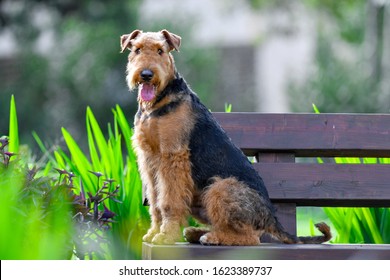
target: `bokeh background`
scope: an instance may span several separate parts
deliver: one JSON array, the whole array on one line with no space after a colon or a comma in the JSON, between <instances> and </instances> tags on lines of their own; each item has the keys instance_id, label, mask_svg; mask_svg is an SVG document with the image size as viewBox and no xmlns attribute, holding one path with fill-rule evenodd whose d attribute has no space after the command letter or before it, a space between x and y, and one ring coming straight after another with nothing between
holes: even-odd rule
<instances>
[{"instance_id":1,"label":"bokeh background","mask_svg":"<svg viewBox=\"0 0 390 280\"><path fill-rule=\"evenodd\" d=\"M226 103L232 104L234 111L281 112L312 112L313 102L324 113L339 112L390 113L390 0L384 0L194 0L118 0L114 1L94 0L0 0L0 135L7 135L10 96L15 95L18 113L21 142L35 145L30 133L34 131L49 144L61 143L61 127L66 127L81 143L85 137L85 110L89 105L102 125L112 121L112 108L118 103L129 117L130 123L136 109L135 94L128 91L125 81L126 54L119 54L119 36L138 28L147 31L157 31L165 28L183 37L180 53L174 54L179 70L208 107L213 111L223 111Z\"/></svg>"}]
</instances>

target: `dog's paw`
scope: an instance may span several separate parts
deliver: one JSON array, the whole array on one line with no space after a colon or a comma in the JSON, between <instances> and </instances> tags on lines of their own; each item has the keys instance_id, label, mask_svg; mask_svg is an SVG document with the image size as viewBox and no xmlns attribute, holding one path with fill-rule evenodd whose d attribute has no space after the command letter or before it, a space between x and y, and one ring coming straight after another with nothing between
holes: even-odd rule
<instances>
[{"instance_id":1,"label":"dog's paw","mask_svg":"<svg viewBox=\"0 0 390 280\"><path fill-rule=\"evenodd\" d=\"M151 234L148 234L144 235L142 239L144 242L151 243L154 237L155 236Z\"/></svg>"},{"instance_id":2,"label":"dog's paw","mask_svg":"<svg viewBox=\"0 0 390 280\"><path fill-rule=\"evenodd\" d=\"M150 230L149 230L146 235L144 235L142 239L143 241L148 243L152 243L152 241L154 238L158 233L158 231Z\"/></svg>"},{"instance_id":3,"label":"dog's paw","mask_svg":"<svg viewBox=\"0 0 390 280\"><path fill-rule=\"evenodd\" d=\"M171 245L175 244L176 240L176 239L171 236L168 235L163 233L158 233L160 234L155 235L153 239L152 238L152 242L153 244L164 245Z\"/></svg>"},{"instance_id":4,"label":"dog's paw","mask_svg":"<svg viewBox=\"0 0 390 280\"><path fill-rule=\"evenodd\" d=\"M209 232L210 230L205 228L189 227L184 229L183 234L188 243L200 243L200 237Z\"/></svg>"},{"instance_id":5,"label":"dog's paw","mask_svg":"<svg viewBox=\"0 0 390 280\"><path fill-rule=\"evenodd\" d=\"M215 246L220 245L220 241L216 236L211 233L207 233L200 237L199 241L202 245L211 246Z\"/></svg>"}]
</instances>

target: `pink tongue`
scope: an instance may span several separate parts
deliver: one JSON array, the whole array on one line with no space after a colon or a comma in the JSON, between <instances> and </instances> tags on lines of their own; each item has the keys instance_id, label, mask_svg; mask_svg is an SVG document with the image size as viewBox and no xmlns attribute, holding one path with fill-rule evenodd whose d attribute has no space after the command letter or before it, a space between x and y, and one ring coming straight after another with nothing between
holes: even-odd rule
<instances>
[{"instance_id":1,"label":"pink tongue","mask_svg":"<svg viewBox=\"0 0 390 280\"><path fill-rule=\"evenodd\" d=\"M155 93L153 85L145 84L141 84L139 89L140 95L143 101L150 101L154 98L155 94Z\"/></svg>"}]
</instances>

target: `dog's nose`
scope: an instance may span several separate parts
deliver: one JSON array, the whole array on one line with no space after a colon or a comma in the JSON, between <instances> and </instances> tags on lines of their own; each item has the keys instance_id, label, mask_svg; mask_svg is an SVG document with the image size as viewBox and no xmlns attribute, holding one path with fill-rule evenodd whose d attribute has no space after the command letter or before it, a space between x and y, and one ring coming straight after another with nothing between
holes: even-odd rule
<instances>
[{"instance_id":1,"label":"dog's nose","mask_svg":"<svg viewBox=\"0 0 390 280\"><path fill-rule=\"evenodd\" d=\"M144 69L143 71L142 69L141 75L140 73L142 79L145 81L149 81L153 78L154 72L149 69Z\"/></svg>"}]
</instances>

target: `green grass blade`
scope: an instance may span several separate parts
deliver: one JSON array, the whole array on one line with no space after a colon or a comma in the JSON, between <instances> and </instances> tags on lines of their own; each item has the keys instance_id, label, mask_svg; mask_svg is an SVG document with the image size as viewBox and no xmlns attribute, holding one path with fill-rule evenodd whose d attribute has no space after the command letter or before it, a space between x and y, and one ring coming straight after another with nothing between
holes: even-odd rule
<instances>
[{"instance_id":1,"label":"green grass blade","mask_svg":"<svg viewBox=\"0 0 390 280\"><path fill-rule=\"evenodd\" d=\"M320 114L320 112L317 106L313 103L312 105L313 109L316 114Z\"/></svg>"},{"instance_id":2,"label":"green grass blade","mask_svg":"<svg viewBox=\"0 0 390 280\"><path fill-rule=\"evenodd\" d=\"M95 143L94 136L91 125L90 118L90 116L87 112L86 121L87 135L89 150L89 152L92 164L92 169L93 171L104 172Z\"/></svg>"},{"instance_id":3,"label":"green grass blade","mask_svg":"<svg viewBox=\"0 0 390 280\"><path fill-rule=\"evenodd\" d=\"M57 165L57 168L62 169L67 169L66 161L65 161L63 157L59 151L54 151L54 155L55 161Z\"/></svg>"},{"instance_id":4,"label":"green grass blade","mask_svg":"<svg viewBox=\"0 0 390 280\"><path fill-rule=\"evenodd\" d=\"M100 170L104 172L105 172L107 176L110 176L111 172L110 158L109 157L108 150L108 146L106 140L102 131L91 109L88 106L87 111L87 126L90 126L91 131L89 135L90 141L94 140L96 143L101 158L102 168L104 165L104 170Z\"/></svg>"},{"instance_id":5,"label":"green grass blade","mask_svg":"<svg viewBox=\"0 0 390 280\"><path fill-rule=\"evenodd\" d=\"M33 131L32 134L33 137L41 151L43 152L45 157L48 157L51 162L54 163L55 161L55 159L50 152L46 147L41 139L35 131Z\"/></svg>"},{"instance_id":6,"label":"green grass blade","mask_svg":"<svg viewBox=\"0 0 390 280\"><path fill-rule=\"evenodd\" d=\"M64 128L62 128L62 133L72 158L71 160L74 162L75 169L75 173L80 176L85 184L86 189L94 193L97 189L99 187L95 185L90 175L89 171L92 171L92 166L78 145L68 131Z\"/></svg>"},{"instance_id":7,"label":"green grass blade","mask_svg":"<svg viewBox=\"0 0 390 280\"><path fill-rule=\"evenodd\" d=\"M334 159L337 164L361 164L361 162L360 158L353 158L337 157Z\"/></svg>"},{"instance_id":8,"label":"green grass blade","mask_svg":"<svg viewBox=\"0 0 390 280\"><path fill-rule=\"evenodd\" d=\"M48 151L47 149L43 143L43 142L35 131L34 132L33 130L32 135L34 139L38 145L42 152L47 153Z\"/></svg>"},{"instance_id":9,"label":"green grass blade","mask_svg":"<svg viewBox=\"0 0 390 280\"><path fill-rule=\"evenodd\" d=\"M384 243L390 243L390 208L383 208L381 212L381 216L380 227L381 236L383 236L383 239Z\"/></svg>"},{"instance_id":10,"label":"green grass blade","mask_svg":"<svg viewBox=\"0 0 390 280\"><path fill-rule=\"evenodd\" d=\"M232 111L232 104L225 103L225 112L227 113L231 113Z\"/></svg>"},{"instance_id":11,"label":"green grass blade","mask_svg":"<svg viewBox=\"0 0 390 280\"><path fill-rule=\"evenodd\" d=\"M376 158L363 158L363 163L366 164L377 164L379 160Z\"/></svg>"},{"instance_id":12,"label":"green grass blade","mask_svg":"<svg viewBox=\"0 0 390 280\"><path fill-rule=\"evenodd\" d=\"M9 151L12 152L17 153L19 150L19 142L18 123L16 105L14 95L12 95L10 103L10 108L9 129Z\"/></svg>"},{"instance_id":13,"label":"green grass blade","mask_svg":"<svg viewBox=\"0 0 390 280\"><path fill-rule=\"evenodd\" d=\"M127 150L131 159L131 160L135 161L135 154L134 154L132 145L131 140L133 133L133 131L130 126L128 121L119 105L117 105L115 110L113 110L114 116L117 121L123 135L125 142Z\"/></svg>"},{"instance_id":14,"label":"green grass blade","mask_svg":"<svg viewBox=\"0 0 390 280\"><path fill-rule=\"evenodd\" d=\"M374 217L372 213L369 208L361 208L360 210L362 213L362 221L371 240L370 241L376 244L382 244L384 243Z\"/></svg>"}]
</instances>

